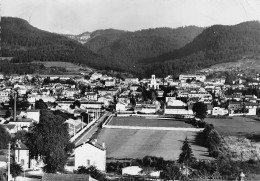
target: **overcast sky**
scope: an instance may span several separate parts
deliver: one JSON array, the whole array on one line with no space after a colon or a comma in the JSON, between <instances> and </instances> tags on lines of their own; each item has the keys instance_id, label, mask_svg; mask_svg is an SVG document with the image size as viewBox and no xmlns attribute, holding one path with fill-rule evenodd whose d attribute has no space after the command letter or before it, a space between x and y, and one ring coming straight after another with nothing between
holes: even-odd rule
<instances>
[{"instance_id":1,"label":"overcast sky","mask_svg":"<svg viewBox=\"0 0 260 181\"><path fill-rule=\"evenodd\" d=\"M99 29L104 29L111 28L131 31L150 28L161 27L171 27L173 28L188 25L193 25L205 27L215 24L231 25L250 20L260 20L260 0L2 0L1 10L2 16L20 17L28 21L35 27L52 32L72 34L78 34L87 31L93 31Z\"/></svg>"}]
</instances>

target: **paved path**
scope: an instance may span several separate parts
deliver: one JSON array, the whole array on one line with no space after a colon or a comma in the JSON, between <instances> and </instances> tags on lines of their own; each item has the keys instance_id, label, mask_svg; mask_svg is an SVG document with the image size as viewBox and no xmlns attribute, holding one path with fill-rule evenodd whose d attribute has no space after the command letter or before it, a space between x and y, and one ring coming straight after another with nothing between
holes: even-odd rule
<instances>
[{"instance_id":1,"label":"paved path","mask_svg":"<svg viewBox=\"0 0 260 181\"><path fill-rule=\"evenodd\" d=\"M86 141L86 140L91 138L94 133L100 128L98 127L100 122L103 122L105 118L111 114L110 112L105 112L103 116L102 116L89 128L80 136L78 136L80 137L76 139L74 143L76 147L77 146L81 144Z\"/></svg>"}]
</instances>

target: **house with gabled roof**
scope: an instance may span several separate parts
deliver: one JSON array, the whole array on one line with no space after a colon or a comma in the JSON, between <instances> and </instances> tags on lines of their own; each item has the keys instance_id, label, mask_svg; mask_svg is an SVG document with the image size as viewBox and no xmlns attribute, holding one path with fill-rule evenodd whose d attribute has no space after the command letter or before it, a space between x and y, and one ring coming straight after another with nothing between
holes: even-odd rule
<instances>
[{"instance_id":1,"label":"house with gabled roof","mask_svg":"<svg viewBox=\"0 0 260 181\"><path fill-rule=\"evenodd\" d=\"M16 143L16 147L14 148L15 150L15 162L19 164L24 168L22 169L28 169L30 166L29 152L29 148L22 142L19 139Z\"/></svg>"},{"instance_id":2,"label":"house with gabled roof","mask_svg":"<svg viewBox=\"0 0 260 181\"><path fill-rule=\"evenodd\" d=\"M106 148L104 143L100 144L98 143L96 139L92 140L88 140L85 142L81 144L76 147L74 152L75 154L75 170L79 168L77 167L84 166L88 168L90 165L94 166L99 170L103 172L106 170Z\"/></svg>"}]
</instances>

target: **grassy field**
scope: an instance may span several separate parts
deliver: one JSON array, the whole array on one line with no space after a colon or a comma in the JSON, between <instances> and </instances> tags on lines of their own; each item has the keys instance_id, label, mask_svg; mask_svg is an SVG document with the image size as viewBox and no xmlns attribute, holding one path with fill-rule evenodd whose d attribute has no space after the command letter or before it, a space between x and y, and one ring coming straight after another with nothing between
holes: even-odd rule
<instances>
[{"instance_id":1,"label":"grassy field","mask_svg":"<svg viewBox=\"0 0 260 181\"><path fill-rule=\"evenodd\" d=\"M91 69L87 67L83 67L79 65L78 65L68 62L51 61L47 62L35 61L32 63L38 63L43 64L46 68L55 67L59 67L64 68L68 71L79 71L79 70L84 68L84 69L92 71L91 70Z\"/></svg>"},{"instance_id":2,"label":"grassy field","mask_svg":"<svg viewBox=\"0 0 260 181\"><path fill-rule=\"evenodd\" d=\"M214 126L221 135L226 136L243 136L251 134L260 134L260 120L255 119L257 118L239 117L234 117L231 119L226 119L210 118L206 118L205 121L210 124L213 124Z\"/></svg>"},{"instance_id":3,"label":"grassy field","mask_svg":"<svg viewBox=\"0 0 260 181\"><path fill-rule=\"evenodd\" d=\"M124 158L142 158L148 155L153 156L162 157L167 160L176 160L178 159L183 141L187 136L192 146L193 152L196 158L203 159L212 159L206 155L208 155L207 148L199 146L195 143L195 137L197 133L193 132L179 131L169 131L147 130L140 130L118 129L111 129L103 128L97 136L98 142L105 142L107 149L107 158L123 159Z\"/></svg>"},{"instance_id":4,"label":"grassy field","mask_svg":"<svg viewBox=\"0 0 260 181\"><path fill-rule=\"evenodd\" d=\"M133 126L152 127L179 127L188 128L192 128L193 126L184 122L184 120L172 119L160 119L154 118L136 117L133 116L129 117L113 117L111 121L107 124L109 125L126 126Z\"/></svg>"}]
</instances>

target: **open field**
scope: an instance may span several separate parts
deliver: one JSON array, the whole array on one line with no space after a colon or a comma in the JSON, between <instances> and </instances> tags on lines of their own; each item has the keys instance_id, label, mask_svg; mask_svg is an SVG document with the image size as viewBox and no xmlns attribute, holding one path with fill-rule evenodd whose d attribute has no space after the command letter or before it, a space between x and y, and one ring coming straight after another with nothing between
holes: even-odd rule
<instances>
[{"instance_id":1,"label":"open field","mask_svg":"<svg viewBox=\"0 0 260 181\"><path fill-rule=\"evenodd\" d=\"M241 117L233 117L232 119L228 119L210 118L206 118L205 121L210 124L213 124L214 126L221 135L226 136L245 136L251 134L260 134L260 120L256 120L255 118Z\"/></svg>"},{"instance_id":2,"label":"open field","mask_svg":"<svg viewBox=\"0 0 260 181\"><path fill-rule=\"evenodd\" d=\"M91 71L91 69L87 67L82 67L84 66L77 65L73 63L67 62L51 61L47 62L49 61L44 62L40 61L35 61L32 63L38 63L43 64L46 68L55 67L59 67L64 68L68 71L79 71L81 69L85 69Z\"/></svg>"},{"instance_id":3,"label":"open field","mask_svg":"<svg viewBox=\"0 0 260 181\"><path fill-rule=\"evenodd\" d=\"M231 71L240 70L248 72L257 71L259 70L260 66L260 65L259 61L260 57L245 57L241 59L233 62L221 63L211 66L211 67L200 70L202 72L208 72L213 73L211 72L226 71Z\"/></svg>"},{"instance_id":4,"label":"open field","mask_svg":"<svg viewBox=\"0 0 260 181\"><path fill-rule=\"evenodd\" d=\"M170 131L148 130L141 130L119 129L110 129L102 128L97 136L98 142L105 142L107 149L107 158L123 159L124 158L142 158L148 155L153 156L162 157L166 160L176 160L178 159L183 141L187 136L192 146L193 152L197 159L212 159L206 155L208 155L207 148L199 146L195 143L195 137L197 133L188 131Z\"/></svg>"},{"instance_id":5,"label":"open field","mask_svg":"<svg viewBox=\"0 0 260 181\"><path fill-rule=\"evenodd\" d=\"M152 127L178 127L189 128L193 128L193 126L189 124L185 123L183 119L182 120L174 119L175 118L169 119L159 119L155 118L137 117L132 116L130 117L113 117L108 124L108 125L125 126L133 126Z\"/></svg>"}]
</instances>

